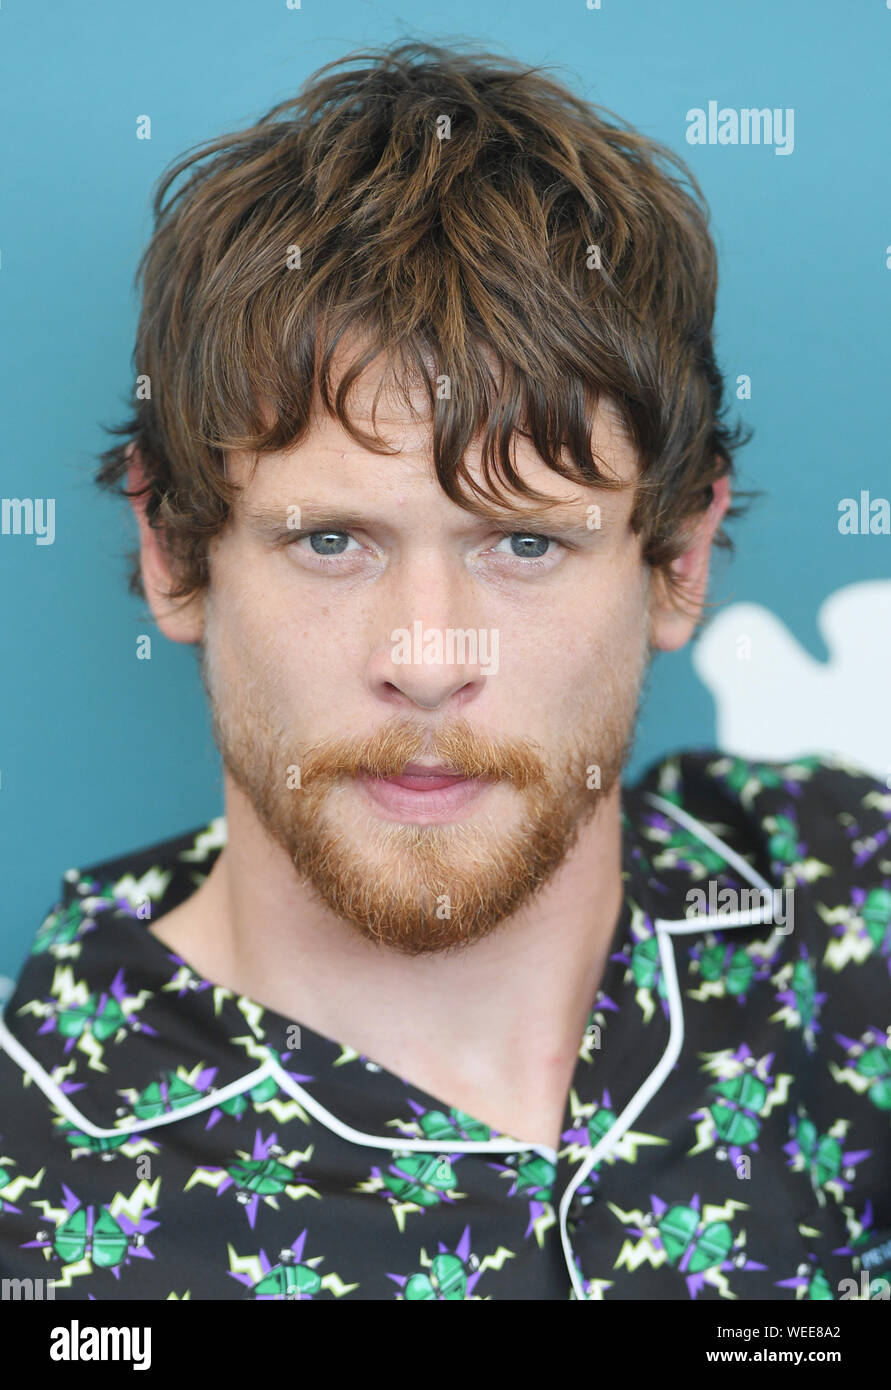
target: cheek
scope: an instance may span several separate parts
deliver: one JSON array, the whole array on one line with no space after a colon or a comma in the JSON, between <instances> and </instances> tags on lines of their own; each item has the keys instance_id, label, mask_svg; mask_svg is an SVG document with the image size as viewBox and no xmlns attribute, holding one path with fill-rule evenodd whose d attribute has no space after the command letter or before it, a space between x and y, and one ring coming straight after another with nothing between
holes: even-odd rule
<instances>
[{"instance_id":1,"label":"cheek","mask_svg":"<svg viewBox=\"0 0 891 1390\"><path fill-rule=\"evenodd\" d=\"M207 646L219 698L224 701L233 699L236 692L240 692L240 700L267 709L278 699L285 682L281 679L289 663L285 655L289 642L282 619L269 599L268 590L260 584L248 585L235 580L236 567L232 564L219 568L215 579L206 630Z\"/></svg>"},{"instance_id":2,"label":"cheek","mask_svg":"<svg viewBox=\"0 0 891 1390\"><path fill-rule=\"evenodd\" d=\"M640 560L638 546L629 544L621 549L608 563L608 581L585 606L591 632L601 652L611 652L616 660L634 666L638 659L640 648L646 639L649 615L649 572Z\"/></svg>"},{"instance_id":3,"label":"cheek","mask_svg":"<svg viewBox=\"0 0 891 1390\"><path fill-rule=\"evenodd\" d=\"M553 631L547 651L540 654L539 661L543 676L556 695L554 707L563 699L565 706L575 712L625 703L637 689L646 663L648 627L647 587L637 568L628 571L621 583L616 575L607 592L594 592L574 607L570 618Z\"/></svg>"}]
</instances>

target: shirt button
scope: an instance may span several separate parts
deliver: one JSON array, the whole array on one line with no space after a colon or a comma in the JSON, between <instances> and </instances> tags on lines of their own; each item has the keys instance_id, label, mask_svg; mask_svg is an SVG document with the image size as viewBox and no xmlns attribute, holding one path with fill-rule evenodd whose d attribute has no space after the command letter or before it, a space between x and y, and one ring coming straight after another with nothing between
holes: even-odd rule
<instances>
[{"instance_id":1,"label":"shirt button","mask_svg":"<svg viewBox=\"0 0 891 1390\"><path fill-rule=\"evenodd\" d=\"M584 1207L577 1193L570 1202L567 1214L568 1220L574 1224L578 1222L584 1211Z\"/></svg>"}]
</instances>

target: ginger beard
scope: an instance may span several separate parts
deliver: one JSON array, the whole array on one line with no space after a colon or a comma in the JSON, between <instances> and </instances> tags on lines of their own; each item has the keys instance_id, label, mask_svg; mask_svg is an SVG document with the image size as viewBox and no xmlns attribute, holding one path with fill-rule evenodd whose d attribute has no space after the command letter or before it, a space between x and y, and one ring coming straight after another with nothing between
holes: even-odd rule
<instances>
[{"instance_id":1,"label":"ginger beard","mask_svg":"<svg viewBox=\"0 0 891 1390\"><path fill-rule=\"evenodd\" d=\"M554 875L601 802L615 786L631 748L647 657L644 646L632 683L608 682L589 727L551 756L532 740L493 739L461 719L451 720L432 731L407 716L387 721L367 738L335 738L300 747L267 708L278 682L272 672L267 684L254 663L244 662L217 681L211 631L201 651L201 673L210 703L214 738L229 774L246 795L266 832L287 854L296 871L328 908L369 940L410 956L461 949L484 938L528 901ZM486 804L497 793L487 789L465 819L436 825L390 821L376 814L353 779L358 773L392 777L420 758L433 759L463 774L508 786L520 812L509 825Z\"/></svg>"}]
</instances>

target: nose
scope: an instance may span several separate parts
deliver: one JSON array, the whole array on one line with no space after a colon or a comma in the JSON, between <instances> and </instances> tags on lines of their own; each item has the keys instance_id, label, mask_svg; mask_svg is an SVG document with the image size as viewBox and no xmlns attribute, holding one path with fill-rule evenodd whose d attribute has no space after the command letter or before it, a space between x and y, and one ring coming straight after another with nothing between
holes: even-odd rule
<instances>
[{"instance_id":1,"label":"nose","mask_svg":"<svg viewBox=\"0 0 891 1390\"><path fill-rule=\"evenodd\" d=\"M435 711L449 702L462 706L479 694L484 686L486 677L473 644L474 634L471 630L436 627L423 624L421 620L414 620L408 628L393 630L386 646L379 649L372 660L370 673L377 695L396 705L412 705Z\"/></svg>"},{"instance_id":2,"label":"nose","mask_svg":"<svg viewBox=\"0 0 891 1390\"><path fill-rule=\"evenodd\" d=\"M416 707L435 711L448 703L460 708L481 694L493 665L490 654L492 645L487 632L465 621L470 605L463 600L460 583L446 565L438 566L433 561L422 574L401 584L398 599L388 603L386 617L382 616L382 638L369 659L368 678L377 697L398 708Z\"/></svg>"}]
</instances>

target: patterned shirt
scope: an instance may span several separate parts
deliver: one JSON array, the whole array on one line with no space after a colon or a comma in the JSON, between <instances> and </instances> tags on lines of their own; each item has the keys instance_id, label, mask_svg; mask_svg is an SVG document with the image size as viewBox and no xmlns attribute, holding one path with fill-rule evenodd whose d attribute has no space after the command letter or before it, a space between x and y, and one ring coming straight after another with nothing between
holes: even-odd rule
<instances>
[{"instance_id":1,"label":"patterned shirt","mask_svg":"<svg viewBox=\"0 0 891 1390\"><path fill-rule=\"evenodd\" d=\"M698 749L665 759L622 793L624 898L603 977L580 1044L557 1150L507 1136L350 1048L204 978L147 929L203 882L225 842L225 819L130 856L66 874L62 896L43 922L0 1023L0 1276L52 1280L54 1299L668 1300L873 1298L891 1268L891 790L859 769L820 757L764 765Z\"/></svg>"}]
</instances>

